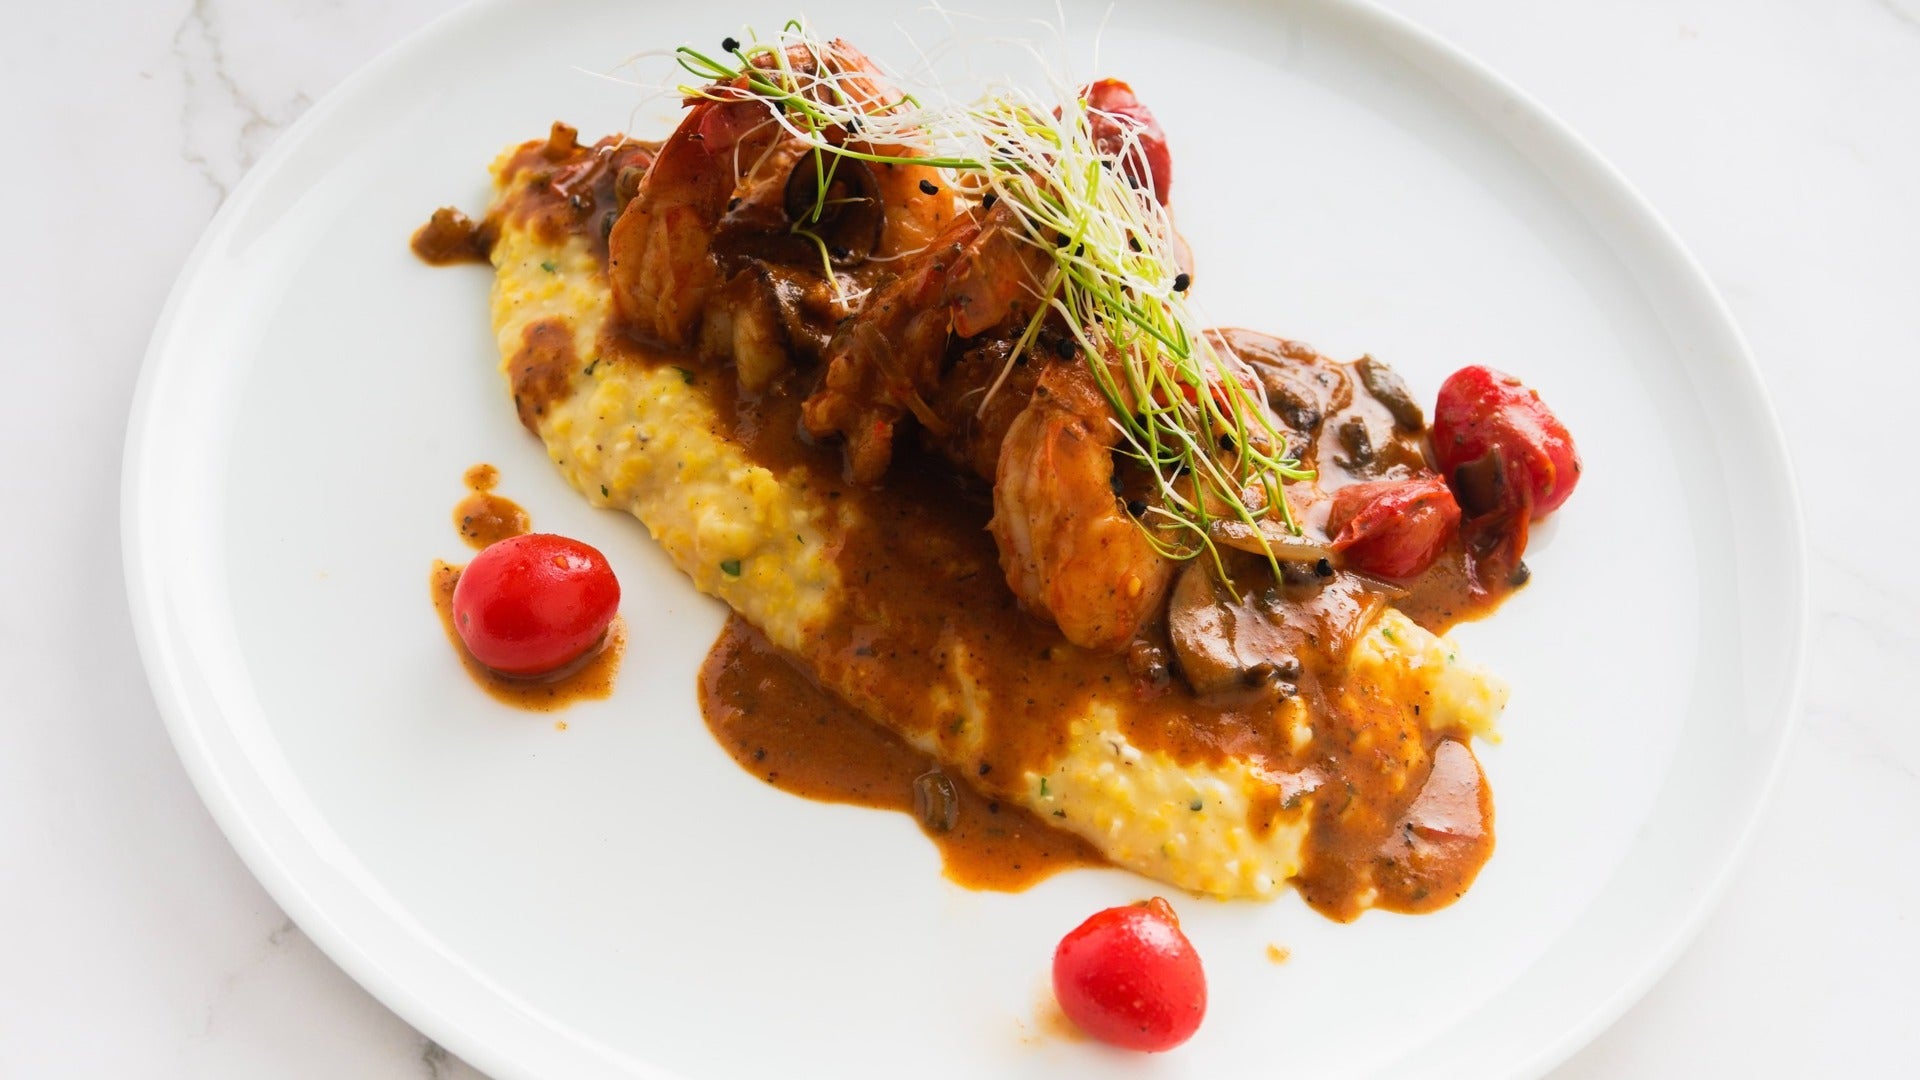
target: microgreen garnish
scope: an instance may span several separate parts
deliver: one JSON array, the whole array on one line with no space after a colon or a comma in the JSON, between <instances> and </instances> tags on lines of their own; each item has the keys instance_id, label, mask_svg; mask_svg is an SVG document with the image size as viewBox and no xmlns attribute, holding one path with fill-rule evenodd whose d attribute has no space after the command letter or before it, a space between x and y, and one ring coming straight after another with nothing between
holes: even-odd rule
<instances>
[{"instance_id":1,"label":"microgreen garnish","mask_svg":"<svg viewBox=\"0 0 1920 1080\"><path fill-rule=\"evenodd\" d=\"M1056 80L1056 101L1006 86L965 104L925 106L912 94L889 89L867 71L845 71L832 45L795 19L770 41L727 39L724 60L684 45L675 54L682 69L707 84L679 87L684 96L720 102L762 101L771 121L811 148L816 202L793 228L817 244L827 279L839 285L826 244L806 227L820 221L839 159L948 169L950 188L978 199L982 211L1006 204L1019 240L1047 254L1049 269L1028 287L1035 308L1004 369L980 404L982 412L1053 316L1073 335L1053 345L1064 359L1077 350L1114 414L1119 453L1150 476L1159 497L1137 517L1154 546L1180 560L1207 553L1224 572L1209 526L1220 518L1250 525L1272 513L1298 534L1282 485L1314 477L1291 454L1248 370L1217 337L1208 334L1187 293L1192 278L1179 266L1178 244L1166 209L1128 178L1150 175L1137 130L1126 119L1096 113L1070 81Z\"/></svg>"}]
</instances>

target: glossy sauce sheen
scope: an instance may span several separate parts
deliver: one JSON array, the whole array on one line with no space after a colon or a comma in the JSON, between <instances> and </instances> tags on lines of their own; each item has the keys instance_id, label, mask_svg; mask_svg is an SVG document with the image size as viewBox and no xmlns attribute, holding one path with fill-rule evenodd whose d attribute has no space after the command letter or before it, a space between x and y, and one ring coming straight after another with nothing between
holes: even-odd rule
<instances>
[{"instance_id":1,"label":"glossy sauce sheen","mask_svg":"<svg viewBox=\"0 0 1920 1080\"><path fill-rule=\"evenodd\" d=\"M789 486L804 486L843 511L833 526L845 595L843 615L809 646L810 680L740 626L729 624L702 670L702 698L709 725L742 767L787 790L810 797L911 811L913 782L930 760L849 720L882 717L887 727L938 743L955 719L936 713L924 690L945 679L951 627L963 626L994 711L985 720L979 773L951 779L1007 812L1025 772L1056 756L1066 735L1057 718L1083 716L1094 697L1121 702L1121 730L1134 745L1189 763L1240 757L1283 777L1270 806L1254 808L1252 828L1269 831L1291 799L1313 791L1315 810L1297 885L1306 901L1332 919L1351 920L1370 907L1412 912L1439 908L1462 895L1492 849L1492 802L1477 762L1466 744L1427 732L1415 719L1419 703L1342 692L1346 636L1339 628L1382 598L1377 584L1343 573L1299 613L1307 624L1297 689L1315 720L1316 738L1297 754L1274 722L1274 701L1253 691L1196 697L1182 682L1136 678L1122 657L1073 648L1053 626L1023 613L1006 585L987 526L990 492L900 440L892 469L876 487L847 484L839 450L799 438L798 410L817 373L803 366L751 398L738 393L733 371L654 349L610 324L599 343L600 362L679 367L720 412L722 432ZM1288 487L1307 525L1324 525L1331 492L1346 483L1425 469L1424 433L1397 431L1381 402L1356 390L1348 402L1332 406L1300 454L1322 479ZM1481 587L1456 542L1423 576L1389 591L1395 607L1435 632L1493 610L1510 586ZM589 183L584 212L542 186L505 209L543 229L583 232L602 244L613 180L605 169ZM1028 875L1024 852L980 843L983 833L960 828L939 839L954 879L986 887L1018 887ZM1353 365L1338 365L1292 342L1225 330L1236 346L1334 370L1358 384ZM1389 473L1348 462L1332 436L1350 422L1368 427ZM552 155L561 127L554 139L519 152L548 154L562 174L610 153L649 153L625 143ZM515 381L521 416L538 416L563 385ZM849 689L853 699L838 704L816 684Z\"/></svg>"},{"instance_id":2,"label":"glossy sauce sheen","mask_svg":"<svg viewBox=\"0 0 1920 1080\"><path fill-rule=\"evenodd\" d=\"M784 791L813 799L901 811L916 817L914 779L939 770L939 764L812 682L795 661L772 646L758 630L734 614L701 669L699 690L703 715L713 735L742 768ZM922 820L921 827L940 849L947 878L969 888L1017 892L1062 869L1102 863L1097 851L1076 836L1050 827L1025 808L984 797L962 780L954 784L959 809L950 830L937 831Z\"/></svg>"},{"instance_id":3,"label":"glossy sauce sheen","mask_svg":"<svg viewBox=\"0 0 1920 1080\"><path fill-rule=\"evenodd\" d=\"M530 517L526 511L513 501L492 492L498 481L498 470L491 465L479 464L470 468L463 477L470 493L458 503L453 512L454 523L463 540L475 550L482 550L498 541L528 533L531 527Z\"/></svg>"},{"instance_id":4,"label":"glossy sauce sheen","mask_svg":"<svg viewBox=\"0 0 1920 1080\"><path fill-rule=\"evenodd\" d=\"M706 370L694 377L719 407L728 431L755 459L792 483L805 483L848 511L840 525L847 611L810 656L824 682L865 688L854 709L911 731L938 731L946 718L931 714L922 690L945 677L943 635L951 624L970 626L969 642L985 651L984 684L992 700L1023 705L993 719L985 738L987 774L963 778L988 799L1009 799L1024 770L1057 754L1065 731L1044 718L1082 715L1095 696L1131 696L1122 727L1133 743L1187 761L1215 761L1230 755L1259 759L1292 779L1294 791L1342 787L1340 798L1320 797L1298 886L1305 900L1329 917L1348 922L1370 907L1416 913L1441 908L1463 894L1492 848L1492 805L1469 748L1452 740L1430 736L1410 745L1354 746L1328 722L1305 755L1296 755L1272 723L1272 703L1256 695L1196 697L1178 681L1156 688L1131 675L1121 657L1084 651L1065 642L1056 628L1021 611L1004 581L986 524L992 510L986 489L957 482L945 466L905 447L879 488L845 484L837 451L796 438L799 391L783 385L749 400L735 393L731 373ZM1473 844L1424 842L1408 850L1406 813L1424 788L1425 762L1439 759L1471 764L1469 804L1482 812ZM1470 590L1458 551L1450 551L1396 603L1435 631L1490 610L1499 600ZM894 805L908 807L919 763L886 765L854 742L822 747L808 766L816 777L838 775L841 790L871 786L890 768ZM1308 658L1300 687L1318 719L1334 718L1335 641L1322 641L1326 651ZM1407 789L1390 791L1368 761L1382 754L1406 755L1411 762ZM609 336L601 353L629 363L668 363L645 347ZM1360 700L1355 729L1417 704ZM1271 828L1283 806L1279 799L1254 814L1254 828ZM729 639L723 635L707 665L726 664Z\"/></svg>"}]
</instances>

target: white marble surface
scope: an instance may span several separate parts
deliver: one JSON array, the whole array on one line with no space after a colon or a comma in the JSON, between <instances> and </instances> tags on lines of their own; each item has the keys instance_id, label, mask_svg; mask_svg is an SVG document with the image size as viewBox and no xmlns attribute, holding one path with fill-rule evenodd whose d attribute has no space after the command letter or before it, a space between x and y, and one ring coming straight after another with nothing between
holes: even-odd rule
<instances>
[{"instance_id":1,"label":"white marble surface","mask_svg":"<svg viewBox=\"0 0 1920 1080\"><path fill-rule=\"evenodd\" d=\"M475 1073L385 1010L319 953L251 879L204 811L168 745L138 667L119 572L117 488L123 425L142 349L177 268L219 201L283 127L352 70L449 5L449 0L211 0L11 5L0 45L0 134L11 151L0 179L18 253L0 291L8 389L0 396L0 502L13 516L0 548L0 1077L456 1077ZM1920 1055L1920 867L1920 730L1903 690L1920 654L1910 610L1920 606L1919 505L1889 464L1913 453L1905 427L1920 379L1920 0L1392 0L1394 6L1479 55L1570 122L1637 183L1686 239L1725 294L1752 342L1801 464L1814 567L1812 649L1803 723L1779 792L1729 896L1684 958L1624 1019L1564 1067L1561 1076L1909 1075Z\"/></svg>"}]
</instances>

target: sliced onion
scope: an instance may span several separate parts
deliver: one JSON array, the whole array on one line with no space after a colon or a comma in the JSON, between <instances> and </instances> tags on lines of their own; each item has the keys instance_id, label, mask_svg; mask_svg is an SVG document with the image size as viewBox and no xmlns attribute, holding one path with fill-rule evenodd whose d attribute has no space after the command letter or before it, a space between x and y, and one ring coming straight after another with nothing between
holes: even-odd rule
<instances>
[{"instance_id":1,"label":"sliced onion","mask_svg":"<svg viewBox=\"0 0 1920 1080\"><path fill-rule=\"evenodd\" d=\"M951 779L936 769L920 775L913 782L915 813L925 828L934 833L947 833L957 825L959 810L958 793Z\"/></svg>"},{"instance_id":2,"label":"sliced onion","mask_svg":"<svg viewBox=\"0 0 1920 1080\"><path fill-rule=\"evenodd\" d=\"M1209 524L1209 535L1215 542L1235 549L1265 556L1269 551L1280 561L1312 563L1324 558L1338 565L1339 561L1328 542L1303 535L1297 536L1289 532L1283 523L1262 517L1255 527L1233 519L1216 519Z\"/></svg>"}]
</instances>

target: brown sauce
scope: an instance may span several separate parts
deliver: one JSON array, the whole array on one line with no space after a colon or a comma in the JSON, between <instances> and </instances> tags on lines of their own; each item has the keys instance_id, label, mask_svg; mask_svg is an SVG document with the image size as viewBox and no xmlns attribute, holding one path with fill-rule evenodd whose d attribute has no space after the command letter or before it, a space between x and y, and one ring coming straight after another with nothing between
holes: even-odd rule
<instances>
[{"instance_id":1,"label":"brown sauce","mask_svg":"<svg viewBox=\"0 0 1920 1080\"><path fill-rule=\"evenodd\" d=\"M1042 831L998 846L974 843L981 811L1003 819L1026 793L1024 775L1058 756L1067 734L1054 718L1085 715L1095 698L1124 702L1117 723L1133 745L1190 764L1240 758L1282 778L1281 793L1251 824L1263 833L1301 793L1316 794L1299 889L1311 905L1331 918L1350 921L1370 906L1412 912L1442 907L1463 893L1493 848L1491 797L1469 746L1426 730L1418 701L1387 700L1343 685L1345 639L1324 629L1306 632L1296 689L1315 724L1315 738L1299 752L1275 722L1275 700L1258 692L1196 695L1179 680L1147 680L1130 670L1125 657L1076 649L1051 625L1023 612L1008 589L987 527L989 492L900 439L892 469L872 487L847 483L840 449L800 437L799 410L818 370L794 369L753 395L740 394L732 370L652 349L611 323L598 343L596 362L678 367L716 405L720 431L785 484L807 487L839 509L837 561L845 587L843 616L809 643L805 676L748 630L730 623L702 669L702 697L709 726L742 767L794 794L912 812L912 781L934 762L863 718L877 718L919 744L968 744L979 771L951 778L962 795L962 820L940 841L951 878L980 887L1017 888L1033 880L1032 842L1065 843L1038 862L1046 871L1095 858L1083 844L1028 813ZM1346 483L1408 475L1427 468L1424 432L1400 427L1384 403L1354 389L1356 365L1334 363L1293 342L1273 349L1285 362L1316 365L1322 384L1347 387L1321 403L1299 452L1322 478L1299 491L1302 520L1323 526L1331 493ZM535 188L500 212L529 220L533 229L587 234L604 256L615 156L647 160L653 148L612 139L584 149L558 124L551 139L522 146L507 170L535 170ZM1491 611L1511 587L1479 584L1457 543L1431 570L1390 590L1396 606L1435 633ZM529 427L571 382L555 376L580 360L560 334L530 325L512 369L517 405ZM955 662L967 662L989 704L978 732L940 710L924 689L947 682ZM1222 332L1252 346L1259 335ZM1341 575L1342 589L1369 588ZM1329 611L1356 603L1343 593Z\"/></svg>"},{"instance_id":2,"label":"brown sauce","mask_svg":"<svg viewBox=\"0 0 1920 1080\"><path fill-rule=\"evenodd\" d=\"M501 540L528 533L531 528L530 515L516 503L492 492L498 480L498 470L491 465L481 464L469 468L464 477L470 493L457 504L453 512L454 523L462 539L472 548L481 550Z\"/></svg>"},{"instance_id":3,"label":"brown sauce","mask_svg":"<svg viewBox=\"0 0 1920 1080\"><path fill-rule=\"evenodd\" d=\"M941 852L946 877L968 888L1018 892L1063 869L1104 864L1098 852L1077 836L1050 827L1025 808L986 797L964 781L952 783L957 808L946 830L930 826L914 797L916 779L941 770L937 762L822 689L757 630L736 615L731 617L700 671L700 694L703 716L716 739L742 768L784 791L809 798L899 811L915 817Z\"/></svg>"},{"instance_id":4,"label":"brown sauce","mask_svg":"<svg viewBox=\"0 0 1920 1080\"><path fill-rule=\"evenodd\" d=\"M440 266L471 262L488 263L497 231L491 224L478 224L457 208L445 207L435 211L428 222L414 232L409 246L415 255L431 265Z\"/></svg>"},{"instance_id":5,"label":"brown sauce","mask_svg":"<svg viewBox=\"0 0 1920 1080\"><path fill-rule=\"evenodd\" d=\"M453 617L452 598L463 567L435 560L430 576L430 594L449 642L476 683L497 701L533 712L555 712L579 701L605 699L611 695L625 643L624 619L616 615L600 648L574 664L542 679L523 679L506 677L484 666L469 653L460 639Z\"/></svg>"},{"instance_id":6,"label":"brown sauce","mask_svg":"<svg viewBox=\"0 0 1920 1080\"><path fill-rule=\"evenodd\" d=\"M1326 798L1316 805L1306 864L1294 883L1311 906L1340 921L1350 921L1371 907L1407 913L1426 913L1446 906L1463 896L1494 848L1492 798L1476 758L1464 743L1444 738L1433 748L1431 766L1410 802L1400 807L1354 796ZM1393 817L1382 816L1382 810L1399 809Z\"/></svg>"},{"instance_id":7,"label":"brown sauce","mask_svg":"<svg viewBox=\"0 0 1920 1080\"><path fill-rule=\"evenodd\" d=\"M635 175L652 161L660 144L610 135L591 145L580 145L575 128L556 121L547 139L530 141L516 149L500 172L504 179L531 172L533 182L513 204L477 223L455 207L440 208L412 235L410 247L417 256L433 266L489 261L503 220L528 227L543 240L557 241L572 233L585 236L596 253L605 256L607 234L631 193Z\"/></svg>"},{"instance_id":8,"label":"brown sauce","mask_svg":"<svg viewBox=\"0 0 1920 1080\"><path fill-rule=\"evenodd\" d=\"M1338 800L1322 796L1309 839L1300 891L1313 907L1332 918L1350 922L1369 906L1405 911L1432 910L1463 893L1492 847L1491 802L1482 783L1475 788L1485 814L1474 845L1449 842L1441 859L1433 842L1403 853L1405 816L1438 760L1477 767L1467 746L1425 731L1414 719L1418 702L1350 701L1336 708L1342 657L1329 652L1310 659L1299 685L1317 722L1318 736L1302 755L1274 725L1272 700L1255 695L1196 696L1179 683L1151 686L1130 673L1123 657L1079 649L1065 641L1054 626L1023 613L1006 585L986 524L992 509L985 488L959 484L946 466L903 445L882 484L869 488L844 482L838 450L796 437L801 389L781 383L754 397L739 395L729 372L694 369L691 383L704 389L722 413L722 428L758 462L789 483L806 484L842 510L838 526L846 612L811 645L807 661L816 680L850 703L841 714L886 718L888 727L937 741L962 735L928 700L925 687L944 681L957 639L977 658L976 675L992 703L980 736L985 774L953 778L979 802L1000 801L1002 815L1022 792L1023 773L1057 756L1067 733L1046 718L1084 715L1094 698L1130 698L1119 722L1130 742L1186 762L1217 762L1230 756L1256 761L1302 792L1338 784L1346 789ZM823 781L840 769L869 769L843 741L790 741L778 769L746 756L728 731L737 721L709 710L708 723L743 767L798 795L875 805L852 788L887 789L887 806L910 810L910 779L926 757L859 780ZM1498 602L1472 593L1456 553L1409 586L1395 603L1437 632ZM602 338L601 353L609 362L685 366L687 358L660 355L613 332ZM731 628L716 644L702 675L705 688L743 655ZM1279 802L1253 817L1255 830L1270 829L1282 807ZM777 711L754 722L799 725L810 718ZM981 880L979 866L955 871L950 857L949 874L965 884Z\"/></svg>"},{"instance_id":9,"label":"brown sauce","mask_svg":"<svg viewBox=\"0 0 1920 1080\"><path fill-rule=\"evenodd\" d=\"M522 331L521 344L507 366L511 384L512 398L521 421L528 431L537 435L539 419L545 415L548 405L568 392L578 360L575 354L573 331L567 320L557 317L530 322Z\"/></svg>"}]
</instances>

